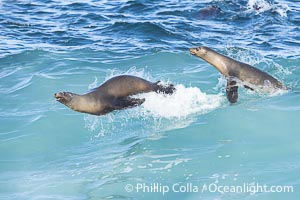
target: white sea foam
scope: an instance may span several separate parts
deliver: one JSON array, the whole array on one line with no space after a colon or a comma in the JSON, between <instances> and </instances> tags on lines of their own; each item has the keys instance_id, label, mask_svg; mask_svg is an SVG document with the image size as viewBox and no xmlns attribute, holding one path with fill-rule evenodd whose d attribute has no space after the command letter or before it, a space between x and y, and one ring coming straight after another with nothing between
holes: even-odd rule
<instances>
[{"instance_id":1,"label":"white sea foam","mask_svg":"<svg viewBox=\"0 0 300 200\"><path fill-rule=\"evenodd\" d=\"M186 87L181 84L175 86L176 90L174 94L170 95L160 94L153 92L136 95L141 98L145 98L145 102L141 105L145 111L146 111L157 117L172 118L184 118L190 115L197 114L204 114L209 112L219 107L224 99L221 94L208 94L201 92L200 88L192 87Z\"/></svg>"},{"instance_id":2,"label":"white sea foam","mask_svg":"<svg viewBox=\"0 0 300 200\"><path fill-rule=\"evenodd\" d=\"M287 11L290 10L288 6L288 5L280 3L274 4L271 3L265 0L249 0L247 6L249 11L253 12L253 11L257 14L259 14L268 11L277 12L280 16L285 17L287 17Z\"/></svg>"},{"instance_id":3,"label":"white sea foam","mask_svg":"<svg viewBox=\"0 0 300 200\"><path fill-rule=\"evenodd\" d=\"M271 9L272 7L270 3L264 0L249 0L247 6L249 10L252 10L256 12L256 14L262 13Z\"/></svg>"}]
</instances>

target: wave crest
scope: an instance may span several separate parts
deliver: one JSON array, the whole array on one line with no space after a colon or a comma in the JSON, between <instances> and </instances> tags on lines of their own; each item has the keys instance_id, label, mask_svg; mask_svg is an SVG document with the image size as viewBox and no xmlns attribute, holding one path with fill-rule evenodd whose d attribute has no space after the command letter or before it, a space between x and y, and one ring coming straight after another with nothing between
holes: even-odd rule
<instances>
[{"instance_id":1,"label":"wave crest","mask_svg":"<svg viewBox=\"0 0 300 200\"><path fill-rule=\"evenodd\" d=\"M249 0L247 6L247 7L249 11L253 11L257 14L263 13L267 11L275 12L279 14L282 17L287 17L287 11L289 11L290 10L288 6L289 5L283 4L273 4L265 0Z\"/></svg>"}]
</instances>

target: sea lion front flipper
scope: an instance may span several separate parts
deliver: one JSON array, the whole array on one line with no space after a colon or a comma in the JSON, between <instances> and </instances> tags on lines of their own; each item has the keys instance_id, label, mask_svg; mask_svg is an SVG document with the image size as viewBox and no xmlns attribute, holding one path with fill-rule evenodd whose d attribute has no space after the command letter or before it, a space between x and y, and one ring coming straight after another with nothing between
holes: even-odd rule
<instances>
[{"instance_id":1,"label":"sea lion front flipper","mask_svg":"<svg viewBox=\"0 0 300 200\"><path fill-rule=\"evenodd\" d=\"M249 89L252 91L254 91L254 89L246 85L244 85L244 88Z\"/></svg>"},{"instance_id":2,"label":"sea lion front flipper","mask_svg":"<svg viewBox=\"0 0 300 200\"><path fill-rule=\"evenodd\" d=\"M122 98L118 98L114 100L114 102L113 107L114 105L115 109L122 109L126 108L135 107L141 105L143 102L144 104L145 99L141 99L126 97Z\"/></svg>"},{"instance_id":3,"label":"sea lion front flipper","mask_svg":"<svg viewBox=\"0 0 300 200\"><path fill-rule=\"evenodd\" d=\"M236 83L236 81L231 80L227 80L226 92L227 98L228 99L230 103L236 103L238 98L238 87Z\"/></svg>"}]
</instances>

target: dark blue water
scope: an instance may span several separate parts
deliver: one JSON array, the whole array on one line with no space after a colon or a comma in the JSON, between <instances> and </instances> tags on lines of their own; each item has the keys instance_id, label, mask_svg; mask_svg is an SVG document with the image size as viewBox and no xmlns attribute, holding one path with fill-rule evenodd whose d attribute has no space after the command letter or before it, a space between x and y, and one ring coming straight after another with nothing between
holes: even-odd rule
<instances>
[{"instance_id":1,"label":"dark blue water","mask_svg":"<svg viewBox=\"0 0 300 200\"><path fill-rule=\"evenodd\" d=\"M299 79L300 75L300 2L288 0L274 1L259 0L237 1L233 0L219 1L68 1L9 1L1 0L0 6L0 199L73 199L223 199L298 199L300 187L299 135L300 97ZM171 82L176 85L177 91L173 96L168 97L154 93L144 94L146 101L142 106L97 117L74 112L55 101L52 94L62 90L83 93L99 85L111 77L120 74L131 74L155 81ZM225 80L216 69L198 58L189 55L188 48L205 45L231 57L253 65L273 75L289 87L289 91L271 95L262 94L240 89L238 105L230 106L225 97ZM281 187L288 186L293 188L293 192L271 192L251 190L256 184ZM231 191L213 191L214 186L232 186ZM233 187L247 185L249 191L233 192ZM163 194L163 188L170 190ZM209 186L211 190L202 190Z\"/></svg>"}]
</instances>

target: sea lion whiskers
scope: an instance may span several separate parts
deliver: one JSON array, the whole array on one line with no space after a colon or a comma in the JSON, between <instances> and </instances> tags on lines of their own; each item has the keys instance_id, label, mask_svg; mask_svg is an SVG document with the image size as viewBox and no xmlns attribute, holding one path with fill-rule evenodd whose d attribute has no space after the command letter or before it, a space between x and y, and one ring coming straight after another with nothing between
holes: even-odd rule
<instances>
[{"instance_id":1,"label":"sea lion whiskers","mask_svg":"<svg viewBox=\"0 0 300 200\"><path fill-rule=\"evenodd\" d=\"M60 93L55 93L54 96L58 102L65 104L71 101L74 94L69 92L58 92Z\"/></svg>"}]
</instances>

